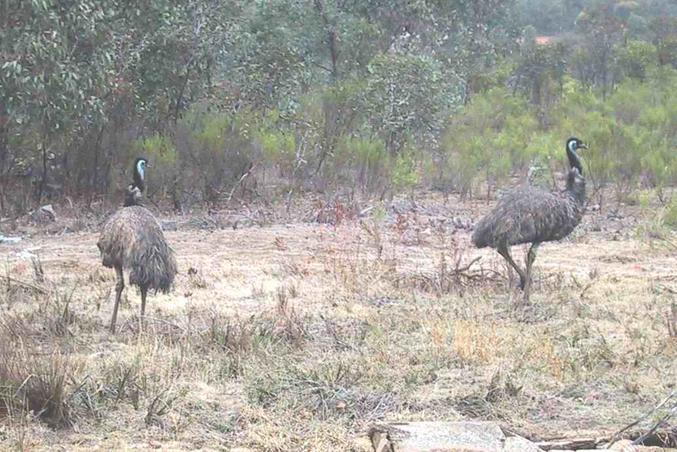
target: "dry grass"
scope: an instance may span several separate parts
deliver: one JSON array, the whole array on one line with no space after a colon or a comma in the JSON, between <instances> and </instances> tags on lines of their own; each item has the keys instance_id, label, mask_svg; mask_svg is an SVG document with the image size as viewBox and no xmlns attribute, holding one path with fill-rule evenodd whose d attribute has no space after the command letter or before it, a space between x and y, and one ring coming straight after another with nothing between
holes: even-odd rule
<instances>
[{"instance_id":1,"label":"dry grass","mask_svg":"<svg viewBox=\"0 0 677 452\"><path fill-rule=\"evenodd\" d=\"M295 224L232 230L168 232L168 238L177 252L180 273L173 293L149 297L146 319L138 319L139 295L133 288L125 290L117 335L107 333L114 274L99 267L95 234L81 233L52 237L40 235L16 245L1 245L5 267L0 288L0 380L2 400L1 448L29 449L154 448L173 449L247 447L270 450L366 450L359 437L374 420L488 418L531 436L561 435L574 431L613 432L645 412L672 391L677 382L674 295L677 290L677 259L671 249L642 234L643 219L638 216L631 226L608 225L603 217L592 215L570 241L543 246L536 264L536 284L531 306L515 311L516 292L502 261L492 252L470 248L467 232L430 215L399 213L395 216L377 215L363 220L347 219L338 226ZM478 206L458 206L460 214L478 214ZM25 257L27 248L40 259Z\"/></svg>"}]
</instances>

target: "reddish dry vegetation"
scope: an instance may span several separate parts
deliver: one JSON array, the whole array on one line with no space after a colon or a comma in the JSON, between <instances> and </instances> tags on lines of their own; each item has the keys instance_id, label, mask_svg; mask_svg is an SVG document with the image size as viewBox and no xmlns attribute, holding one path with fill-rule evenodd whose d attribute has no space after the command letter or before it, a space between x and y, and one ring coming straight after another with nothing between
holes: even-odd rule
<instances>
[{"instance_id":1,"label":"reddish dry vegetation","mask_svg":"<svg viewBox=\"0 0 677 452\"><path fill-rule=\"evenodd\" d=\"M165 233L177 254L180 271L172 294L149 296L147 318L139 320L139 292L126 288L116 335L107 333L115 274L100 266L95 231L50 235L38 233L16 244L0 244L5 270L1 278L0 367L3 447L89 449L144 448L173 449L245 447L270 450L370 450L363 436L373 421L487 419L534 439L589 432L610 434L634 420L675 390L677 379L677 344L674 301L677 290L677 262L674 232L656 229L653 216L625 209L620 216L591 212L569 240L542 246L535 268L536 280L531 305L515 310L518 294L501 259L493 252L470 247L468 226L487 206L426 202L396 208L377 206L357 216L337 207L331 211L340 224L296 223L209 230L191 226L202 223L178 218L178 230Z\"/></svg>"}]
</instances>

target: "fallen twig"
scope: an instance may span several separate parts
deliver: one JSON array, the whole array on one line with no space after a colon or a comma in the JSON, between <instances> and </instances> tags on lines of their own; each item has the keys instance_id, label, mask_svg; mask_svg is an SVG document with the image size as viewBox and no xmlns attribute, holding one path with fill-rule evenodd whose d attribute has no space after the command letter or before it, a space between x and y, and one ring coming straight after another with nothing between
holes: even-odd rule
<instances>
[{"instance_id":1,"label":"fallen twig","mask_svg":"<svg viewBox=\"0 0 677 452\"><path fill-rule=\"evenodd\" d=\"M672 391L669 395L656 406L646 413L634 421L615 433L611 438L609 442L609 446L610 446L621 438L622 433L639 424L645 420L672 399L676 395L676 391ZM648 435L641 435L643 436L649 436ZM654 429L651 433L656 430Z\"/></svg>"},{"instance_id":2,"label":"fallen twig","mask_svg":"<svg viewBox=\"0 0 677 452\"><path fill-rule=\"evenodd\" d=\"M469 270L472 266L474 264L480 260L481 260L481 256L478 256L469 262L466 266L462 267L456 267L453 272L457 274L465 272Z\"/></svg>"},{"instance_id":3,"label":"fallen twig","mask_svg":"<svg viewBox=\"0 0 677 452\"><path fill-rule=\"evenodd\" d=\"M638 438L633 441L633 445L638 445L643 444L645 440L655 433L656 430L666 421L676 414L677 414L677 402L673 404L673 405L669 412L657 421L648 432L642 435Z\"/></svg>"},{"instance_id":4,"label":"fallen twig","mask_svg":"<svg viewBox=\"0 0 677 452\"><path fill-rule=\"evenodd\" d=\"M231 201L235 191L252 172L256 165L255 163L252 163L249 168L239 179L233 186L227 198L227 202Z\"/></svg>"},{"instance_id":5,"label":"fallen twig","mask_svg":"<svg viewBox=\"0 0 677 452\"><path fill-rule=\"evenodd\" d=\"M9 285L13 283L19 286L29 289L33 290L44 295L50 294L48 290L34 284L21 280L5 275L3 277L7 283Z\"/></svg>"},{"instance_id":6,"label":"fallen twig","mask_svg":"<svg viewBox=\"0 0 677 452\"><path fill-rule=\"evenodd\" d=\"M547 451L550 450L567 450L590 449L594 449L605 440L598 438L583 437L581 438L566 438L543 441L538 441L535 443L539 448Z\"/></svg>"}]
</instances>

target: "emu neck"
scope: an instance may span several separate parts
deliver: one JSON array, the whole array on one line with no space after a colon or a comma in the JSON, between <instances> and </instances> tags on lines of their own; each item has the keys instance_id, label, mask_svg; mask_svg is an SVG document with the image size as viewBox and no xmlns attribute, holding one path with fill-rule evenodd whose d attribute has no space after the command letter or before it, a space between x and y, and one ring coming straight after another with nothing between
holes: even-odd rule
<instances>
[{"instance_id":1,"label":"emu neck","mask_svg":"<svg viewBox=\"0 0 677 452\"><path fill-rule=\"evenodd\" d=\"M143 206L142 197L143 197L142 188L138 187L135 182L128 186L125 193L125 197L123 207L134 206Z\"/></svg>"},{"instance_id":2,"label":"emu neck","mask_svg":"<svg viewBox=\"0 0 677 452\"><path fill-rule=\"evenodd\" d=\"M577 205L582 206L585 204L586 195L586 191L585 180L577 173L577 169L571 169L568 174L566 188L565 192L572 198Z\"/></svg>"},{"instance_id":3,"label":"emu neck","mask_svg":"<svg viewBox=\"0 0 677 452\"><path fill-rule=\"evenodd\" d=\"M134 183L133 181L133 186L136 187L142 192L145 190L145 186L144 177L143 175L139 173L138 169L135 166L133 176Z\"/></svg>"},{"instance_id":4,"label":"emu neck","mask_svg":"<svg viewBox=\"0 0 677 452\"><path fill-rule=\"evenodd\" d=\"M138 188L133 185L128 187L125 196L123 207L135 206L142 205L140 201L141 196Z\"/></svg>"},{"instance_id":5,"label":"emu neck","mask_svg":"<svg viewBox=\"0 0 677 452\"><path fill-rule=\"evenodd\" d=\"M575 168L579 170L579 174L583 175L583 170L581 161L579 157L575 151L570 149L568 145L566 147L566 151L569 162L571 168Z\"/></svg>"}]
</instances>

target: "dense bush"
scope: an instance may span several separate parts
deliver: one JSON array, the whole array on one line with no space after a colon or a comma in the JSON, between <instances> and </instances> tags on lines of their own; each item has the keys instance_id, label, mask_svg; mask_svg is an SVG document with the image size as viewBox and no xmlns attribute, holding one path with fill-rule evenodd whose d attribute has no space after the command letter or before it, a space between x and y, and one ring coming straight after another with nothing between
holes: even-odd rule
<instances>
[{"instance_id":1,"label":"dense bush","mask_svg":"<svg viewBox=\"0 0 677 452\"><path fill-rule=\"evenodd\" d=\"M478 187L485 187L490 190L516 171L526 173L527 166L546 167L553 171L563 169L566 164L563 142L568 136L576 135L590 143L590 149L582 156L588 168L592 191L612 185L619 201L640 184L661 189L677 184L677 157L674 151L677 145L677 117L675 107L677 84L677 71L667 68L655 68L645 81L627 78L606 98L599 93L570 78L564 82L563 94L550 111L550 125L545 128L539 127L537 107L529 104L525 98L511 95L506 88L495 88L476 96L450 124L444 136L445 162L446 179L463 193L469 194Z\"/></svg>"},{"instance_id":2,"label":"dense bush","mask_svg":"<svg viewBox=\"0 0 677 452\"><path fill-rule=\"evenodd\" d=\"M362 191L378 196L427 184L471 196L480 191L488 195L508 182L507 177L537 166L545 184L555 182L554 174L565 166L561 143L569 135L578 135L593 145L585 159L594 191L612 184L619 200L640 184L664 197L665 187L675 184L675 65L675 8L665 1L618 2L593 0L578 2L516 0L512 1L440 2L397 0L397 9L385 1L359 2L275 0L271 2L157 1L129 5L112 0L67 2L44 0L0 4L0 207L3 215L21 213L47 198L114 196L130 181L129 164L139 153L147 156L156 167L149 174L149 197L171 201L178 210L191 203L217 203L237 195L274 197L312 190L325 193Z\"/></svg>"}]
</instances>

